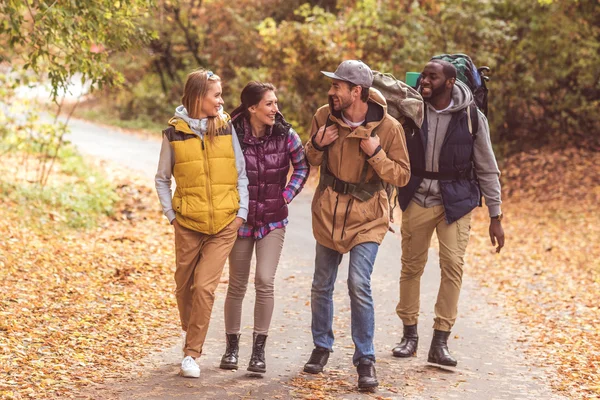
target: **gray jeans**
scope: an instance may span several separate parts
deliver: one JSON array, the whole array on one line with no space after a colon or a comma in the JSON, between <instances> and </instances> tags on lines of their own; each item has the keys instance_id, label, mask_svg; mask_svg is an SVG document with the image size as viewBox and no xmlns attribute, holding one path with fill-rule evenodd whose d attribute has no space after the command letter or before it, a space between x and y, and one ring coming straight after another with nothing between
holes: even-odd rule
<instances>
[{"instance_id":1,"label":"gray jeans","mask_svg":"<svg viewBox=\"0 0 600 400\"><path fill-rule=\"evenodd\" d=\"M267 335L271 320L274 307L274 286L275 276L285 237L285 228L274 230L258 241L253 238L238 238L229 256L229 284L224 309L226 334L233 334L240 333L242 306L248 283L253 252L256 246L256 263L255 284L256 296L254 314L254 333Z\"/></svg>"}]
</instances>

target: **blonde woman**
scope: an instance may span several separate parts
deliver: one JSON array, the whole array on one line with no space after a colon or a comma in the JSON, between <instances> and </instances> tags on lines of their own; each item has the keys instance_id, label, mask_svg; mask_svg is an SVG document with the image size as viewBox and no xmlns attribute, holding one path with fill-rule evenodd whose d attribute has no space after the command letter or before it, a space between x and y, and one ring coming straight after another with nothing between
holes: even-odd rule
<instances>
[{"instance_id":1,"label":"blonde woman","mask_svg":"<svg viewBox=\"0 0 600 400\"><path fill-rule=\"evenodd\" d=\"M228 115L222 111L223 100L220 78L209 70L199 70L188 74L181 103L168 123L169 127L163 131L163 139L158 169L155 179L157 192L165 215L174 227L176 255L176 296L182 328L186 335L180 374L185 377L198 378L201 372L196 360L201 354L208 328L216 290L226 260L236 240L238 230L247 218L249 196L244 157L236 134ZM170 188L172 175L175 179L176 189L173 198Z\"/></svg>"}]
</instances>

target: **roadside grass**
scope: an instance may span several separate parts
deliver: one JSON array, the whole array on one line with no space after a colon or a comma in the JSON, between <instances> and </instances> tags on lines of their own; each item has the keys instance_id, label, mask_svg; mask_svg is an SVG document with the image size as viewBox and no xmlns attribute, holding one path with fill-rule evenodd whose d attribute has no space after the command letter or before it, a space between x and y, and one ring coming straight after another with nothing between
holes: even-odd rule
<instances>
[{"instance_id":1,"label":"roadside grass","mask_svg":"<svg viewBox=\"0 0 600 400\"><path fill-rule=\"evenodd\" d=\"M11 152L3 154L3 162L0 166L0 194L11 206L11 211L15 218L33 228L43 229L51 224L55 229L70 228L90 228L96 225L98 218L112 215L114 205L118 198L113 187L106 178L93 168L70 146L62 146L47 185L43 187L36 182L37 169L41 155L22 152L18 154Z\"/></svg>"}]
</instances>

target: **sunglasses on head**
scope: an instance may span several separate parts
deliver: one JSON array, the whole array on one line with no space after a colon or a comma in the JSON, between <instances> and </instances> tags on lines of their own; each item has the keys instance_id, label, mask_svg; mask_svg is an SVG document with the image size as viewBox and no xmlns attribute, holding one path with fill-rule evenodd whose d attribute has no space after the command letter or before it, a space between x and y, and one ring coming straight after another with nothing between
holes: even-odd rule
<instances>
[{"instance_id":1,"label":"sunglasses on head","mask_svg":"<svg viewBox=\"0 0 600 400\"><path fill-rule=\"evenodd\" d=\"M213 72L209 70L208 72L207 70L207 78L210 78L215 75L214 74Z\"/></svg>"}]
</instances>

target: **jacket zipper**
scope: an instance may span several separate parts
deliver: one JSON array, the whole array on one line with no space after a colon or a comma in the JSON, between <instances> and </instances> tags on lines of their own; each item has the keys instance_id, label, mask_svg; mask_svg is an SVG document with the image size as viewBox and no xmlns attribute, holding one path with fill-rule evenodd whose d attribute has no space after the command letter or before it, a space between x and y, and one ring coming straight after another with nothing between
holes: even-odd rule
<instances>
[{"instance_id":1,"label":"jacket zipper","mask_svg":"<svg viewBox=\"0 0 600 400\"><path fill-rule=\"evenodd\" d=\"M434 167L435 153L435 149L437 138L438 129L439 121L439 115L437 115L436 118L436 126L435 130L433 146L432 159L432 164L431 171L433 171ZM426 202L427 198L429 195L433 180L430 179L430 183L428 188L427 193L424 199L424 208L426 208Z\"/></svg>"},{"instance_id":2,"label":"jacket zipper","mask_svg":"<svg viewBox=\"0 0 600 400\"><path fill-rule=\"evenodd\" d=\"M334 234L335 230L336 220L337 209L339 198L339 194L337 194L336 199L335 208L334 206L333 222L331 238L334 239Z\"/></svg>"},{"instance_id":3,"label":"jacket zipper","mask_svg":"<svg viewBox=\"0 0 600 400\"><path fill-rule=\"evenodd\" d=\"M207 180L205 185L207 197L209 212L209 232L212 232L213 228L214 216L214 212L212 202L211 190L210 185L210 172L208 159L208 155L205 149L204 138L200 138L202 146L202 149L204 153L204 162L206 173Z\"/></svg>"}]
</instances>

